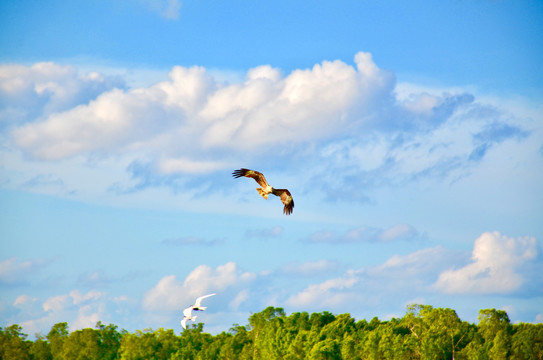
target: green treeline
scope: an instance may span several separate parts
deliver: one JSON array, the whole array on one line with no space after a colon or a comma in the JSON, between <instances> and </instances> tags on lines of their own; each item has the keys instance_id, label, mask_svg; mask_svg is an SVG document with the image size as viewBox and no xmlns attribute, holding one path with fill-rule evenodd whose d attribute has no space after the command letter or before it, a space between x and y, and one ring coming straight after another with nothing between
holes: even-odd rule
<instances>
[{"instance_id":1,"label":"green treeline","mask_svg":"<svg viewBox=\"0 0 543 360\"><path fill-rule=\"evenodd\" d=\"M34 341L28 341L19 324L0 329L0 359L38 359L42 360L59 359L141 360L206 359L433 359L543 359L543 324L511 324L506 311L490 309L480 311L478 325L461 321L454 310L446 308L434 308L428 305L409 305L405 316L384 321L377 319L356 321L348 314L334 315L328 312L310 314L306 312L296 313L287 316L282 308L269 307L261 312L251 315L247 326L234 325L230 330L214 336L203 331L203 324L194 325L177 335L170 329L147 330L131 333L111 324L106 326L99 322L94 330L90 328L69 332L67 323L56 323L45 337L41 336Z\"/></svg>"}]
</instances>

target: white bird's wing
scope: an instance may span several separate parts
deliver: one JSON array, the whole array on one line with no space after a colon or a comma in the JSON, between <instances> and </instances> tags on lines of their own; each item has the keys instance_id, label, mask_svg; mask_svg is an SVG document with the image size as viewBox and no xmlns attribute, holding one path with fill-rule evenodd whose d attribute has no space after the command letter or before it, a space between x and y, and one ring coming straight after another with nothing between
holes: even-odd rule
<instances>
[{"instance_id":1,"label":"white bird's wing","mask_svg":"<svg viewBox=\"0 0 543 360\"><path fill-rule=\"evenodd\" d=\"M186 323L187 319L185 318L184 317L181 321L181 324L184 329L186 329Z\"/></svg>"},{"instance_id":2,"label":"white bird's wing","mask_svg":"<svg viewBox=\"0 0 543 360\"><path fill-rule=\"evenodd\" d=\"M202 296L197 298L195 303L194 306L195 307L200 307L201 305L202 300L206 298L217 294L214 293L212 294L210 294Z\"/></svg>"},{"instance_id":3,"label":"white bird's wing","mask_svg":"<svg viewBox=\"0 0 543 360\"><path fill-rule=\"evenodd\" d=\"M191 319L192 317L192 312L193 306L191 306L183 310L183 314L185 318Z\"/></svg>"}]
</instances>

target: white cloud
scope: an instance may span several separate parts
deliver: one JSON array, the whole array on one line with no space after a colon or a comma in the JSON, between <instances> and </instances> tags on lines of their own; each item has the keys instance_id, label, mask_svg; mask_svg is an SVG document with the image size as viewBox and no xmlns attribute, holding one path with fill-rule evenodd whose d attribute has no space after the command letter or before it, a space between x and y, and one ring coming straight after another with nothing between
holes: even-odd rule
<instances>
[{"instance_id":1,"label":"white cloud","mask_svg":"<svg viewBox=\"0 0 543 360\"><path fill-rule=\"evenodd\" d=\"M70 329L74 330L86 328L94 328L97 322L103 320L103 314L100 308L96 309L90 305L85 305L78 309L77 316L70 324Z\"/></svg>"},{"instance_id":2,"label":"white cloud","mask_svg":"<svg viewBox=\"0 0 543 360\"><path fill-rule=\"evenodd\" d=\"M129 300L130 299L126 296L122 295L123 296L114 297L113 300L114 302L119 303L125 302Z\"/></svg>"},{"instance_id":3,"label":"white cloud","mask_svg":"<svg viewBox=\"0 0 543 360\"><path fill-rule=\"evenodd\" d=\"M316 243L320 243L333 242L337 239L337 235L334 232L326 230L322 230L316 232L312 234L306 239L304 241Z\"/></svg>"},{"instance_id":4,"label":"white cloud","mask_svg":"<svg viewBox=\"0 0 543 360\"><path fill-rule=\"evenodd\" d=\"M74 290L70 292L70 296L71 296L75 305L85 302L89 300L96 300L104 296L106 294L105 293L94 290L92 290L86 293L87 294L83 294L78 290Z\"/></svg>"},{"instance_id":5,"label":"white cloud","mask_svg":"<svg viewBox=\"0 0 543 360\"><path fill-rule=\"evenodd\" d=\"M297 294L288 298L285 303L291 306L303 308L309 307L316 308L322 308L330 306L337 306L344 302L346 302L348 298L348 291L359 281L353 272L348 272L345 276L338 278L327 280L319 284L311 285Z\"/></svg>"},{"instance_id":6,"label":"white cloud","mask_svg":"<svg viewBox=\"0 0 543 360\"><path fill-rule=\"evenodd\" d=\"M370 306L374 308L388 301L395 306L399 303L407 304L415 298L420 298L424 295L430 295L435 292L431 285L435 280L439 272L444 268L455 262L457 257L456 253L437 246L416 251L406 255L394 255L382 264L347 270L342 276L336 277L308 286L301 291L288 297L285 303L298 309L317 309L328 308L334 311L344 311L361 312L361 306Z\"/></svg>"},{"instance_id":7,"label":"white cloud","mask_svg":"<svg viewBox=\"0 0 543 360\"><path fill-rule=\"evenodd\" d=\"M85 287L96 287L101 288L106 287L114 283L125 283L133 280L138 278L142 275L136 271L133 271L123 275L115 276L110 276L105 274L101 271L95 271L91 273L82 273L78 278L78 284L79 284ZM78 290L73 290L70 294L72 297L76 294L80 294ZM92 290L90 294L94 293ZM89 296L89 293L88 294L84 296Z\"/></svg>"},{"instance_id":8,"label":"white cloud","mask_svg":"<svg viewBox=\"0 0 543 360\"><path fill-rule=\"evenodd\" d=\"M160 161L159 165L159 169L163 174L182 173L196 174L207 173L226 168L231 168L231 164L213 161L196 161L188 159L182 158L171 158Z\"/></svg>"},{"instance_id":9,"label":"white cloud","mask_svg":"<svg viewBox=\"0 0 543 360\"><path fill-rule=\"evenodd\" d=\"M518 271L521 266L535 259L537 255L537 246L536 239L532 237L526 237L512 238L502 235L498 232L488 232L483 234L475 241L472 256L472 263L458 269L450 269L441 273L435 287L447 293L505 294L514 292L520 289L527 279Z\"/></svg>"},{"instance_id":10,"label":"white cloud","mask_svg":"<svg viewBox=\"0 0 543 360\"><path fill-rule=\"evenodd\" d=\"M333 243L337 244L361 242L376 242L409 241L424 239L426 237L420 234L415 228L407 224L398 224L386 229L375 228L363 226L347 230L344 234L336 234L331 231L325 230L317 231L302 241L313 243Z\"/></svg>"},{"instance_id":11,"label":"white cloud","mask_svg":"<svg viewBox=\"0 0 543 360\"><path fill-rule=\"evenodd\" d=\"M421 272L429 266L434 266L434 261L440 261L440 258L445 257L446 250L439 246L428 248L416 251L406 255L394 255L382 264L374 267L369 270L373 274L382 273L386 272L390 275L399 275L401 272L405 276L414 276Z\"/></svg>"},{"instance_id":12,"label":"white cloud","mask_svg":"<svg viewBox=\"0 0 543 360\"><path fill-rule=\"evenodd\" d=\"M5 69L4 96L0 102L0 114L25 112L24 121L14 121L1 139L0 152L6 167L0 180L12 187L41 192L93 198L109 189L112 195L134 194L150 187L169 188L189 198L196 187L198 194L223 191L224 187L210 177L238 164L249 164L272 158L275 163L287 158L295 160L282 163L282 171L304 171L306 177L289 179L302 190L307 190L317 178L321 195L331 201L374 202L375 188L391 185L400 185L423 178L457 179L470 174L473 167L497 151L505 140L528 141L536 124L517 117L495 103L483 103L464 89L429 89L401 84L396 86L393 74L377 67L369 53L357 53L353 65L340 61L324 61L307 69L298 69L286 74L268 65L250 68L243 77L225 83L216 71L195 66L190 68L177 66L171 69L167 80L131 88L116 85L115 78L91 72L81 76L74 68L50 64ZM529 151L528 145L521 145L516 150ZM540 112L532 110L527 116L538 116ZM391 233L381 235L384 242Z\"/></svg>"},{"instance_id":13,"label":"white cloud","mask_svg":"<svg viewBox=\"0 0 543 360\"><path fill-rule=\"evenodd\" d=\"M15 65L0 65L0 124L5 123L15 124L19 122L33 121L37 118L47 117L55 112L62 112L93 99L101 93L115 87L123 87L124 83L117 77L108 77L95 72L90 72L86 74L79 74L74 67L61 65L49 62L35 64L31 66Z\"/></svg>"},{"instance_id":14,"label":"white cloud","mask_svg":"<svg viewBox=\"0 0 543 360\"><path fill-rule=\"evenodd\" d=\"M315 65L312 69L296 70L284 78L279 78L276 71L258 69L267 73L266 76L256 78L249 76L243 85L234 85L220 89L212 96L201 114L206 121L214 123L205 131L203 138L204 144L249 149L261 146L303 142L320 138L333 136L343 131L342 125L373 112L375 98L387 96L393 85L393 80L388 73L378 69L373 62L370 55L359 53L355 58L358 68L372 68L367 71L359 71L341 61L325 62Z\"/></svg>"},{"instance_id":15,"label":"white cloud","mask_svg":"<svg viewBox=\"0 0 543 360\"><path fill-rule=\"evenodd\" d=\"M340 61L324 62L306 70L296 70L283 79L277 70L266 66L249 70L244 83L222 86L201 67L186 68L174 67L168 80L146 88L137 88L126 91L118 89L103 92L94 100L84 105L46 115L43 120L23 125L11 133L16 144L35 157L45 160L61 159L79 154L96 152L117 153L127 148L138 149L145 145L152 148L164 143L169 146L167 158L161 161L159 169L166 173L183 171L194 172L210 171L224 166L218 161L209 162L179 157L181 149L199 148L203 150L214 148L250 149L267 144L282 144L288 141L298 143L335 134L343 129L339 125L372 111L375 96L388 96L394 80L386 73L376 67L369 54L359 53L355 58L357 69Z\"/></svg>"},{"instance_id":16,"label":"white cloud","mask_svg":"<svg viewBox=\"0 0 543 360\"><path fill-rule=\"evenodd\" d=\"M20 309L22 314L17 322L29 333L47 333L54 324L60 322L68 322L70 330L72 331L88 327L94 327L98 321L107 321L109 318L109 313L107 309L108 301L107 294L95 290L91 290L86 293L82 293L78 290L72 290L69 295L63 294L52 296L43 301L37 298L33 298L26 295L18 296L13 305ZM116 299L123 303L123 300ZM114 303L117 300L112 299Z\"/></svg>"},{"instance_id":17,"label":"white cloud","mask_svg":"<svg viewBox=\"0 0 543 360\"><path fill-rule=\"evenodd\" d=\"M21 321L19 323L22 328L23 328L25 333L46 335L54 322L54 319L52 322L49 317L41 317L43 318Z\"/></svg>"},{"instance_id":18,"label":"white cloud","mask_svg":"<svg viewBox=\"0 0 543 360\"><path fill-rule=\"evenodd\" d=\"M364 288L374 290L369 293L376 294L381 294L376 297L382 297L383 293L389 296L398 296L402 293L411 297L435 292L430 285L436 280L437 276L442 269L452 265L459 260L458 252L446 249L440 246L436 246L415 251L405 255L393 255L383 263L378 265L367 267L357 270L357 274L360 278Z\"/></svg>"},{"instance_id":19,"label":"white cloud","mask_svg":"<svg viewBox=\"0 0 543 360\"><path fill-rule=\"evenodd\" d=\"M463 263L463 253L438 246L418 250L404 255L393 255L381 264L343 271L338 263L328 260L289 263L275 270L258 273L244 272L235 263L230 262L215 268L205 265L198 266L182 280L174 275L164 276L143 296L142 307L145 313L135 317L152 319L155 327L160 323L169 324L174 317L179 317L183 307L192 304L195 298L204 294L216 292L216 296L208 300L209 316L216 316L222 312L259 311L266 306L285 306L295 311L327 310L340 313L350 312L357 316L364 314L374 316L383 308L381 316L402 311L399 304L422 303L432 303L444 289L438 286L453 264ZM42 303L42 311L34 311L40 301L27 295L20 295L13 303L20 311L31 310L31 314L20 321L26 332L42 330L59 321L69 321L71 329L92 326L98 321L108 319L110 313L133 318L133 311L137 311L135 302L126 296L107 297L107 294L94 290L83 292L75 289L68 294L53 296ZM533 238L508 238L497 233L484 233L475 241L473 262L458 270L456 278L477 295L484 292L474 290L472 286L488 286L487 272L476 274L474 281L481 281L473 285L462 276L462 269L469 268L475 263L496 267L498 262L506 271L498 272L506 284L517 275L529 282L540 274L525 272L522 264L533 262L537 255ZM285 287L282 283L285 277L276 275L287 275L293 286ZM514 295L518 288L512 289L505 287L508 295ZM317 280L311 284L306 283L309 276ZM492 285L500 289L496 281L492 280ZM513 270L516 275L512 277L508 269ZM512 304L508 311L519 306Z\"/></svg>"},{"instance_id":20,"label":"white cloud","mask_svg":"<svg viewBox=\"0 0 543 360\"><path fill-rule=\"evenodd\" d=\"M416 94L409 94L408 98L404 100L401 106L405 107L409 111L415 113L420 113L426 115L431 115L433 110L438 104L440 100L439 97L431 95L427 93L418 93Z\"/></svg>"},{"instance_id":21,"label":"white cloud","mask_svg":"<svg viewBox=\"0 0 543 360\"><path fill-rule=\"evenodd\" d=\"M34 298L27 295L21 295L17 297L13 304L16 307L20 307L25 305L29 303L32 303L38 300L36 299L38 298Z\"/></svg>"},{"instance_id":22,"label":"white cloud","mask_svg":"<svg viewBox=\"0 0 543 360\"><path fill-rule=\"evenodd\" d=\"M271 228L256 229L252 229L248 230L245 232L245 236L251 238L275 238L280 236L283 232L283 227L279 226L275 226Z\"/></svg>"},{"instance_id":23,"label":"white cloud","mask_svg":"<svg viewBox=\"0 0 543 360\"><path fill-rule=\"evenodd\" d=\"M66 295L58 295L56 296L48 298L42 305L44 311L49 312L49 311L58 312L64 309L65 307L68 303L68 296Z\"/></svg>"},{"instance_id":24,"label":"white cloud","mask_svg":"<svg viewBox=\"0 0 543 360\"><path fill-rule=\"evenodd\" d=\"M243 302L244 303L250 297L250 293L249 289L243 289L231 300L228 307L234 311L237 311Z\"/></svg>"},{"instance_id":25,"label":"white cloud","mask_svg":"<svg viewBox=\"0 0 543 360\"><path fill-rule=\"evenodd\" d=\"M378 238L380 241L387 242L397 240L397 239L412 238L418 235L416 230L412 226L405 224L400 224L392 227L388 229L382 231L378 234Z\"/></svg>"},{"instance_id":26,"label":"white cloud","mask_svg":"<svg viewBox=\"0 0 543 360\"><path fill-rule=\"evenodd\" d=\"M502 310L506 312L508 314L509 318L512 318L516 316L517 310L515 306L513 305L504 305L500 307L500 310Z\"/></svg>"},{"instance_id":27,"label":"white cloud","mask_svg":"<svg viewBox=\"0 0 543 360\"><path fill-rule=\"evenodd\" d=\"M237 264L230 262L213 269L206 265L201 265L194 269L185 279L182 284L175 275L169 275L164 277L150 290L145 295L143 301L143 308L149 311L178 311L185 304L189 305L193 303L196 298L208 293L216 293L239 288L245 286L257 276L252 273L245 273L238 269Z\"/></svg>"},{"instance_id":28,"label":"white cloud","mask_svg":"<svg viewBox=\"0 0 543 360\"><path fill-rule=\"evenodd\" d=\"M188 69L176 67L170 73L171 82L161 82L147 88L138 88L127 91L116 89L103 92L94 100L85 105L81 105L62 112L56 112L48 116L43 120L24 125L14 130L12 134L16 144L37 158L45 160L61 159L83 153L96 152L108 154L119 153L128 146L133 150L139 149L144 141L149 147L159 134L168 134L173 131L176 138L175 142L179 144L181 140L189 140L193 135L190 129L184 133L185 139L179 139L175 133L176 128L182 131L186 112L192 111L195 106L205 98L206 88L209 82L204 69L195 67ZM164 138L157 141L162 142Z\"/></svg>"},{"instance_id":29,"label":"white cloud","mask_svg":"<svg viewBox=\"0 0 543 360\"><path fill-rule=\"evenodd\" d=\"M180 11L183 3L179 0L142 0L147 5L150 10L157 13L161 16L167 19L174 20L178 19L180 15Z\"/></svg>"},{"instance_id":30,"label":"white cloud","mask_svg":"<svg viewBox=\"0 0 543 360\"><path fill-rule=\"evenodd\" d=\"M10 285L19 284L28 281L31 274L35 273L42 268L49 264L51 260L41 259L40 258L23 261L15 257L12 257L0 262L0 284L5 284Z\"/></svg>"},{"instance_id":31,"label":"white cloud","mask_svg":"<svg viewBox=\"0 0 543 360\"><path fill-rule=\"evenodd\" d=\"M309 276L313 276L320 275L334 271L338 269L340 265L336 262L324 259L320 260L300 263L296 262L286 263L280 270L280 272L288 275Z\"/></svg>"},{"instance_id":32,"label":"white cloud","mask_svg":"<svg viewBox=\"0 0 543 360\"><path fill-rule=\"evenodd\" d=\"M117 148L121 149L129 143L152 137L159 122L153 120L166 116L163 110L149 103L147 98L140 93L132 92L127 94L117 89L101 95L87 106L82 105L65 112L55 113L48 117L45 121L28 124L14 130L13 137L17 145L30 151L36 158L44 160L56 160L72 156L83 152L102 151L110 151Z\"/></svg>"},{"instance_id":33,"label":"white cloud","mask_svg":"<svg viewBox=\"0 0 543 360\"><path fill-rule=\"evenodd\" d=\"M155 310L160 309L162 304L163 309L168 309L172 310L179 307L182 299L189 298L185 292L181 283L177 279L175 275L169 275L164 277L158 282L156 286L146 293L143 303L144 308L151 310Z\"/></svg>"}]
</instances>

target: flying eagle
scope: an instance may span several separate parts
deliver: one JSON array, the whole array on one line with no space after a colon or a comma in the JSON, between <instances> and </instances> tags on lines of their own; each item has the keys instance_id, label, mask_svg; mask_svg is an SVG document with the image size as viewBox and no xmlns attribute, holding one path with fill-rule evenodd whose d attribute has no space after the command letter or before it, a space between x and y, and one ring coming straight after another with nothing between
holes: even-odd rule
<instances>
[{"instance_id":1,"label":"flying eagle","mask_svg":"<svg viewBox=\"0 0 543 360\"><path fill-rule=\"evenodd\" d=\"M261 196L267 199L270 193L275 195L279 197L284 205L283 213L286 215L290 215L293 211L294 206L294 202L290 192L286 189L275 189L268 184L263 174L257 171L242 168L233 172L233 176L236 178L243 177L241 176L253 178L261 187L256 189Z\"/></svg>"}]
</instances>

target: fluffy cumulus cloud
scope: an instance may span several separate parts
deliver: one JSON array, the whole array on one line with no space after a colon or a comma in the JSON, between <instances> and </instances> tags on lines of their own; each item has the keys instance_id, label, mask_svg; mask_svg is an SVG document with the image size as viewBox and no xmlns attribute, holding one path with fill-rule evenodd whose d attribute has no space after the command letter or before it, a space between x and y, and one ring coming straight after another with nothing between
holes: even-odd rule
<instances>
[{"instance_id":1,"label":"fluffy cumulus cloud","mask_svg":"<svg viewBox=\"0 0 543 360\"><path fill-rule=\"evenodd\" d=\"M71 329L94 326L97 321L108 321L114 313L126 320L130 319L138 326L147 321L155 326L173 326L177 324L182 308L193 303L196 298L205 294L218 293L206 301L211 310L204 314L221 331L233 323L246 320L250 311L259 311L267 306L283 306L289 311L331 311L337 313L349 312L355 316L384 316L394 309L399 315L405 310L399 306L415 302L435 301L443 294L455 293L457 297L469 300L476 296L492 293L506 294L509 304L514 298L541 297L541 283L540 277L541 261L538 255L537 241L531 237L512 238L494 232L483 234L474 241L471 262L467 261L465 252L434 246L404 254L396 254L379 264L347 269L344 264L326 259L303 262L289 262L275 269L257 273L244 271L233 261L213 268L207 265L197 266L183 278L173 275L164 276L142 296L141 303L126 296L111 296L105 292L92 289L84 292L77 289L42 300L27 294L18 295L11 305L14 312L20 314L18 321L27 332L46 331L56 322L69 321ZM525 284L534 284L534 292L524 291ZM289 288L283 285L286 278L290 283ZM455 269L455 264L467 264ZM380 314L380 310L388 312Z\"/></svg>"},{"instance_id":2,"label":"fluffy cumulus cloud","mask_svg":"<svg viewBox=\"0 0 543 360\"><path fill-rule=\"evenodd\" d=\"M234 262L229 262L214 269L206 265L201 265L196 268L185 278L183 282L179 281L175 275L168 275L159 280L157 284L145 294L143 301L143 308L150 312L168 312L179 311L181 304L191 305L197 297L210 293L220 292L233 294L235 299L234 303L238 306L243 298L243 291L247 291L246 288L255 278L256 274L241 271Z\"/></svg>"},{"instance_id":3,"label":"fluffy cumulus cloud","mask_svg":"<svg viewBox=\"0 0 543 360\"><path fill-rule=\"evenodd\" d=\"M257 273L243 272L233 261L213 268L206 265L199 265L181 281L174 275L167 275L162 278L138 300L125 295L113 295L106 292L94 289L83 291L76 289L42 299L25 294L20 294L9 304L5 304L5 308L1 309L2 324L19 323L27 334L39 333L46 334L55 323L68 321L71 331L89 327L93 328L99 320L107 324L115 316L115 322L141 329L147 320L155 327L159 324L171 326L178 323L179 314L183 307L192 304L197 297L210 293L218 294L205 302L213 308L210 317L223 313L231 320L230 312L236 312L250 300ZM221 332L233 323L222 324ZM249 314L243 313L242 317L246 319ZM262 303L255 307L259 309Z\"/></svg>"},{"instance_id":4,"label":"fluffy cumulus cloud","mask_svg":"<svg viewBox=\"0 0 543 360\"><path fill-rule=\"evenodd\" d=\"M288 297L285 301L286 305L295 309L331 309L335 311L350 311L355 312L360 311L361 304L372 306L389 301L391 297L397 301L405 296L405 301L416 294L426 293L431 289L430 284L435 281L437 274L444 264L449 264L456 258L455 254L441 247L434 247L421 250L405 255L395 255L383 263L378 265L365 267L358 269L349 269L340 276L335 277L307 286L302 290Z\"/></svg>"},{"instance_id":5,"label":"fluffy cumulus cloud","mask_svg":"<svg viewBox=\"0 0 543 360\"><path fill-rule=\"evenodd\" d=\"M375 99L387 96L393 85L392 77L374 64L369 54L360 53L356 57L357 69L340 61L324 62L306 70L298 70L285 77L280 76L279 71L266 66L249 70L244 83L224 86L215 81L202 67L189 68L175 67L170 74L170 79L147 88L124 90L118 88L101 93L97 98L86 104L50 114L39 120L15 129L12 134L15 144L35 157L46 160L60 159L82 153L101 152L110 153L130 149L168 145L168 155L161 159L157 168L165 172L200 171L211 170L220 165L210 161L198 166L190 160L179 156L195 146L201 151L210 148L251 149L261 146L292 142L297 143L337 134L348 121L369 115L375 107ZM26 79L23 73L19 78Z\"/></svg>"},{"instance_id":6,"label":"fluffy cumulus cloud","mask_svg":"<svg viewBox=\"0 0 543 360\"><path fill-rule=\"evenodd\" d=\"M239 165L265 161L272 167L282 164L282 170L304 171L301 188L319 184L322 196L332 201L372 202L372 188L401 184L424 177L459 179L506 143L525 141L539 134L529 116L519 117L495 103L481 101L468 92L456 89L447 91L426 89L396 83L394 74L378 67L369 53L360 52L354 56L352 64L338 60L324 61L306 69L297 69L287 74L268 65L248 69L243 80L225 82L203 67L174 67L166 80L147 86L127 87L117 78L95 73L80 74L75 68L51 63L42 63L31 66L7 65L0 67L0 118L5 125L0 150L6 161L6 183L13 187L46 186L52 190L78 192L81 182L70 181L66 169L56 171L53 164L68 162L73 172L110 173L111 161L116 161L115 170L125 172L105 186L113 194L127 194L153 187L166 187L183 190L200 187L199 192L214 191L224 188L213 182L213 175ZM42 164L48 164L47 172L39 169ZM382 238L395 238L392 232ZM33 164L20 169L30 160Z\"/></svg>"},{"instance_id":7,"label":"fluffy cumulus cloud","mask_svg":"<svg viewBox=\"0 0 543 360\"><path fill-rule=\"evenodd\" d=\"M526 265L534 262L538 254L536 239L532 237L525 237L513 238L502 235L497 232L489 232L481 235L475 242L472 254L472 263L460 268L447 270L441 273L435 285L439 290L449 293L507 294L516 292L528 281L532 281L535 279L527 279L522 270L526 270Z\"/></svg>"},{"instance_id":8,"label":"fluffy cumulus cloud","mask_svg":"<svg viewBox=\"0 0 543 360\"><path fill-rule=\"evenodd\" d=\"M57 295L59 296L54 296L47 299L43 304L43 310L47 312L52 311L59 311L63 310L65 306L68 302L68 296L66 295Z\"/></svg>"},{"instance_id":9,"label":"fluffy cumulus cloud","mask_svg":"<svg viewBox=\"0 0 543 360\"><path fill-rule=\"evenodd\" d=\"M111 299L108 298L106 293L94 290L91 290L85 293L76 289L67 294L53 295L44 300L24 294L17 297L13 303L14 313L17 314L17 323L21 325L26 333L32 334L37 333L45 334L55 323L68 321L71 331L89 327L93 328L98 321L105 321L110 317L107 308L107 304ZM10 321L12 315L8 315L3 321Z\"/></svg>"},{"instance_id":10,"label":"fluffy cumulus cloud","mask_svg":"<svg viewBox=\"0 0 543 360\"><path fill-rule=\"evenodd\" d=\"M352 298L353 292L349 291L357 284L358 280L351 271L343 277L330 279L318 284L311 285L300 292L290 297L286 300L286 304L290 306L304 308L315 308L315 306L322 308L338 307L343 303L349 302Z\"/></svg>"},{"instance_id":11,"label":"fluffy cumulus cloud","mask_svg":"<svg viewBox=\"0 0 543 360\"><path fill-rule=\"evenodd\" d=\"M124 83L119 77L108 77L96 72L92 72L81 75L74 67L60 65L53 63L38 63L31 66L16 65L0 65L0 126L14 125L46 118L54 113L67 111L79 105L86 104L105 91L118 87L124 87Z\"/></svg>"},{"instance_id":12,"label":"fluffy cumulus cloud","mask_svg":"<svg viewBox=\"0 0 543 360\"><path fill-rule=\"evenodd\" d=\"M360 305L377 306L393 298L396 305L400 301L406 304L416 298L430 299L442 293L448 294L452 293L473 296L484 294L504 294L521 297L541 295L540 271L543 265L538 257L538 246L535 238L531 237L510 238L497 232L484 233L474 241L472 262L458 269L451 268L456 264L465 262L463 252L456 251L439 246L419 250L406 255L394 255L381 264L348 270L342 274L310 285L295 293L290 295L284 300L286 305L294 309L321 309L326 308L338 311L360 311ZM523 291L525 284L535 284L532 292ZM314 263L324 267L326 263Z\"/></svg>"}]
</instances>

